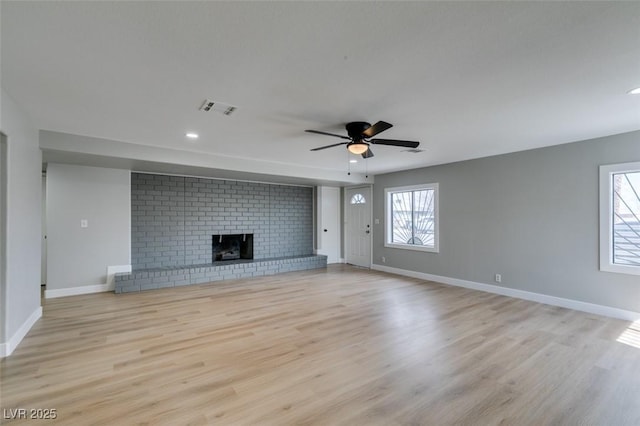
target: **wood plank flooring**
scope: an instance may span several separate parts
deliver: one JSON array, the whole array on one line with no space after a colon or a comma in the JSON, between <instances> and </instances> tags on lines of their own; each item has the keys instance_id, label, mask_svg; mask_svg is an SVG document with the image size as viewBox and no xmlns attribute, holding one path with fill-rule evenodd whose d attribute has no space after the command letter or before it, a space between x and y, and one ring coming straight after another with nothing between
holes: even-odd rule
<instances>
[{"instance_id":1,"label":"wood plank flooring","mask_svg":"<svg viewBox=\"0 0 640 426\"><path fill-rule=\"evenodd\" d=\"M0 362L0 394L3 422L14 424L114 425L141 424L290 425L486 425L640 425L640 349L617 340L640 343L640 325L516 299L340 265L325 269L124 295L107 293L46 300L42 317L12 355ZM6 420L16 408L56 409L56 420Z\"/></svg>"}]
</instances>

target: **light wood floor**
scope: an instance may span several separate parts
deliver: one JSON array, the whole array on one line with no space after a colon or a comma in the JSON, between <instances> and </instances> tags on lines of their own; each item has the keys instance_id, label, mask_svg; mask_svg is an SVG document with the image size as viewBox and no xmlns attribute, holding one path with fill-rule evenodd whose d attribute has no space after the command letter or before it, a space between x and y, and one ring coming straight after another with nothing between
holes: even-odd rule
<instances>
[{"instance_id":1,"label":"light wood floor","mask_svg":"<svg viewBox=\"0 0 640 426\"><path fill-rule=\"evenodd\" d=\"M444 425L448 424L575 425L640 425L640 349L617 341L622 334L628 339L640 335L630 323L535 303L345 266L337 265L321 270L124 295L106 293L46 300L43 316L12 355L1 362L1 407L5 410L19 408L57 409L56 421L37 420L32 423L73 425L190 424Z\"/></svg>"}]
</instances>

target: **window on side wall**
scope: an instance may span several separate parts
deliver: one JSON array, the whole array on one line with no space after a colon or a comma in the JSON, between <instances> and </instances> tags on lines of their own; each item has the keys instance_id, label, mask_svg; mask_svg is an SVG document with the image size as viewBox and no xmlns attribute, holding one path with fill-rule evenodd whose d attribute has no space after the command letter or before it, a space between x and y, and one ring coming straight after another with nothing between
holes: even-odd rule
<instances>
[{"instance_id":1,"label":"window on side wall","mask_svg":"<svg viewBox=\"0 0 640 426\"><path fill-rule=\"evenodd\" d=\"M386 216L385 245L387 247L434 252L438 252L439 248L438 215L438 183L390 188L385 188L385 212Z\"/></svg>"},{"instance_id":2,"label":"window on side wall","mask_svg":"<svg viewBox=\"0 0 640 426\"><path fill-rule=\"evenodd\" d=\"M600 166L600 270L604 271L640 275L640 162Z\"/></svg>"}]
</instances>

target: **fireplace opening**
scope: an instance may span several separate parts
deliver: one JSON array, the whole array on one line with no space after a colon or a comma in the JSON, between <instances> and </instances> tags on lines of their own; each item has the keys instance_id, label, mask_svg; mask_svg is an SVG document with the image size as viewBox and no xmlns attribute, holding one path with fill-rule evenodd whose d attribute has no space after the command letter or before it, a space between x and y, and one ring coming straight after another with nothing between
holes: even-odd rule
<instances>
[{"instance_id":1,"label":"fireplace opening","mask_svg":"<svg viewBox=\"0 0 640 426\"><path fill-rule=\"evenodd\" d=\"M212 235L212 242L213 262L242 259L253 259L253 234L230 234L228 235Z\"/></svg>"}]
</instances>

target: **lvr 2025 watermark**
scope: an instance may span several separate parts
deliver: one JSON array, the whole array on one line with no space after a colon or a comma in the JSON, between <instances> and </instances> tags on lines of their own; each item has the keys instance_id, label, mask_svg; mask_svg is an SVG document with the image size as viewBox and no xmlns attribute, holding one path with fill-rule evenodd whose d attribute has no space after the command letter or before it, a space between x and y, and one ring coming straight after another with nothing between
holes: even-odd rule
<instances>
[{"instance_id":1,"label":"lvr 2025 watermark","mask_svg":"<svg viewBox=\"0 0 640 426\"><path fill-rule=\"evenodd\" d=\"M49 420L57 418L57 409L36 409L17 408L13 409L3 409L3 419L7 420L26 419L32 419Z\"/></svg>"}]
</instances>

